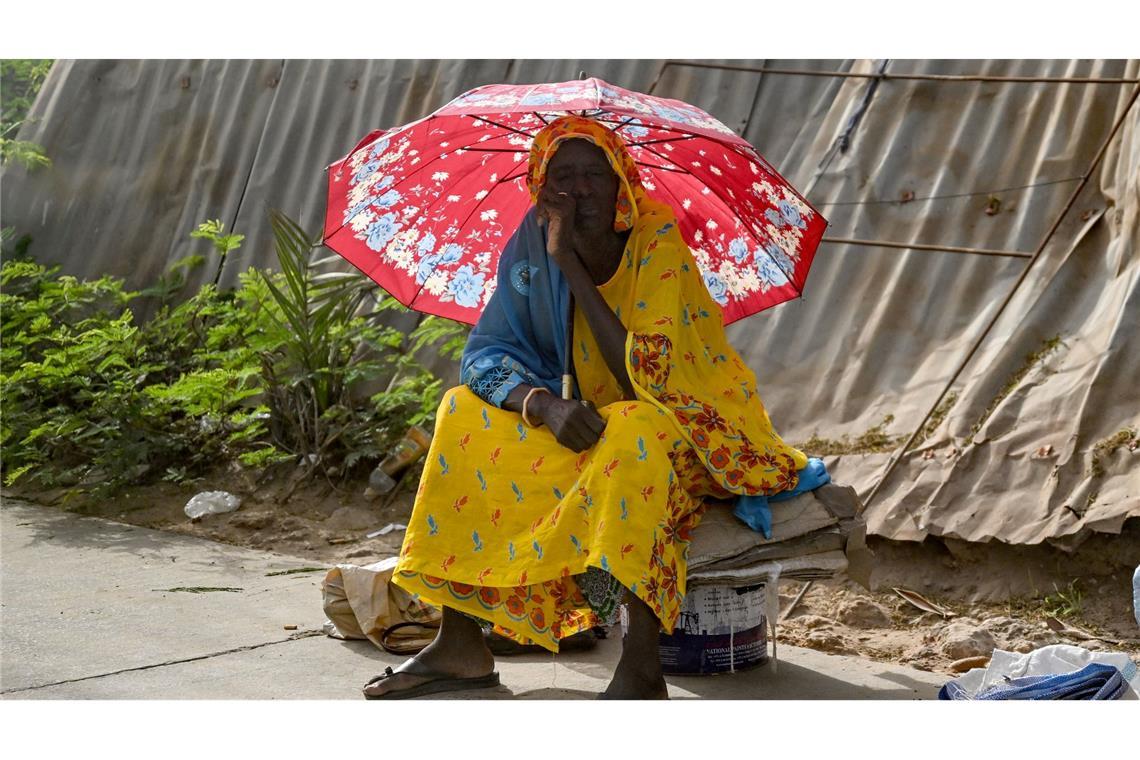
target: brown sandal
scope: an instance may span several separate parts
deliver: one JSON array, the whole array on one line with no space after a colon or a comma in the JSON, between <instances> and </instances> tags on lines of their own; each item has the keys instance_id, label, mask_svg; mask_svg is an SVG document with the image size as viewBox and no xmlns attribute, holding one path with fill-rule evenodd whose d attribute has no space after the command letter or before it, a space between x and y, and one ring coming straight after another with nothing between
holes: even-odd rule
<instances>
[{"instance_id":1,"label":"brown sandal","mask_svg":"<svg viewBox=\"0 0 1140 760\"><path fill-rule=\"evenodd\" d=\"M380 695L364 695L367 700L408 699L443 692L490 688L500 685L499 675L496 671L484 676L469 678L458 678L430 671L418 672L407 670L398 673L390 667L386 667L384 673L374 677L366 684L365 688L403 673L410 675L425 677L434 679L409 688L390 692Z\"/></svg>"}]
</instances>

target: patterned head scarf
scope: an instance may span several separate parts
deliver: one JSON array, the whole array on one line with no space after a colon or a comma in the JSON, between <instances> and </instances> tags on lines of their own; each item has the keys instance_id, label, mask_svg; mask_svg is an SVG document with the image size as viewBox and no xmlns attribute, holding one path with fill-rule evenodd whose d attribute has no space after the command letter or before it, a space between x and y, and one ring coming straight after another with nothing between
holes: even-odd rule
<instances>
[{"instance_id":1,"label":"patterned head scarf","mask_svg":"<svg viewBox=\"0 0 1140 760\"><path fill-rule=\"evenodd\" d=\"M527 180L532 202L537 203L539 193L545 182L548 165L561 142L568 139L585 139L602 149L619 180L614 227L615 232L622 232L632 228L637 218L637 210L634 191L641 188L640 176L634 161L621 137L595 120L573 115L567 115L554 120L540 131L534 138L529 157Z\"/></svg>"}]
</instances>

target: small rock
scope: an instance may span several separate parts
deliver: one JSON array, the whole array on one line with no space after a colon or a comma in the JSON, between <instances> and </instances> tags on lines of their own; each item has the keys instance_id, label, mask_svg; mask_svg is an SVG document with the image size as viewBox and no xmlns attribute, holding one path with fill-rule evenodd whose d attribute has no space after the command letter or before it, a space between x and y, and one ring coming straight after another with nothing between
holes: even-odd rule
<instances>
[{"instance_id":1,"label":"small rock","mask_svg":"<svg viewBox=\"0 0 1140 760\"><path fill-rule=\"evenodd\" d=\"M833 653L848 653L852 651L843 638L834 633L826 631L816 631L806 636L806 646L815 650Z\"/></svg>"},{"instance_id":2,"label":"small rock","mask_svg":"<svg viewBox=\"0 0 1140 760\"><path fill-rule=\"evenodd\" d=\"M892 621L889 612L881 606L867 599L856 599L840 606L836 616L839 621L854 628L892 628Z\"/></svg>"},{"instance_id":3,"label":"small rock","mask_svg":"<svg viewBox=\"0 0 1140 760\"><path fill-rule=\"evenodd\" d=\"M375 523L375 515L369 510L347 506L336 509L328 518L325 526L330 530L341 531L356 531L363 530L373 527Z\"/></svg>"},{"instance_id":4,"label":"small rock","mask_svg":"<svg viewBox=\"0 0 1140 760\"><path fill-rule=\"evenodd\" d=\"M832 627L835 623L835 621L821 616L808 614L793 618L798 623L809 630L813 630Z\"/></svg>"},{"instance_id":5,"label":"small rock","mask_svg":"<svg viewBox=\"0 0 1140 760\"><path fill-rule=\"evenodd\" d=\"M1004 632L1008 638L1013 638L1022 639L1030 637L1035 633L1032 627L1020 621L1015 621L1006 628Z\"/></svg>"},{"instance_id":6,"label":"small rock","mask_svg":"<svg viewBox=\"0 0 1140 760\"><path fill-rule=\"evenodd\" d=\"M269 512L252 512L236 515L229 520L229 525L241 528L246 528L256 530L262 530L270 526L274 521L274 515Z\"/></svg>"},{"instance_id":7,"label":"small rock","mask_svg":"<svg viewBox=\"0 0 1140 760\"><path fill-rule=\"evenodd\" d=\"M359 548L344 554L348 559L374 556L375 554L375 550L368 548Z\"/></svg>"},{"instance_id":8,"label":"small rock","mask_svg":"<svg viewBox=\"0 0 1140 760\"><path fill-rule=\"evenodd\" d=\"M980 625L981 628L995 634L1001 634L1007 638L1024 638L1028 630L1025 626L1014 618L1002 616L985 619Z\"/></svg>"},{"instance_id":9,"label":"small rock","mask_svg":"<svg viewBox=\"0 0 1140 760\"><path fill-rule=\"evenodd\" d=\"M296 630L298 629L298 625L294 624L288 624L290 625L285 625L283 626L284 630Z\"/></svg>"},{"instance_id":10,"label":"small rock","mask_svg":"<svg viewBox=\"0 0 1140 760\"><path fill-rule=\"evenodd\" d=\"M941 646L944 655L955 660L992 654L993 650L997 647L997 641L990 632L980 627L978 623L967 619L950 622L939 631L936 640Z\"/></svg>"}]
</instances>

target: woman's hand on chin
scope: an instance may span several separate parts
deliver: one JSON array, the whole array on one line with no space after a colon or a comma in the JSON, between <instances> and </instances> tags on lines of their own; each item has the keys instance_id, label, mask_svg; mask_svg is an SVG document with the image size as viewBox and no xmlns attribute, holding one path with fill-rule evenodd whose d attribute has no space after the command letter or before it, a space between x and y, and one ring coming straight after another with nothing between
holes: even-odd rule
<instances>
[{"instance_id":1,"label":"woman's hand on chin","mask_svg":"<svg viewBox=\"0 0 1140 760\"><path fill-rule=\"evenodd\" d=\"M576 203L573 197L567 193L556 193L545 186L540 193L537 208L538 218L547 228L547 253L560 267L576 259L574 240L574 222L576 210Z\"/></svg>"}]
</instances>

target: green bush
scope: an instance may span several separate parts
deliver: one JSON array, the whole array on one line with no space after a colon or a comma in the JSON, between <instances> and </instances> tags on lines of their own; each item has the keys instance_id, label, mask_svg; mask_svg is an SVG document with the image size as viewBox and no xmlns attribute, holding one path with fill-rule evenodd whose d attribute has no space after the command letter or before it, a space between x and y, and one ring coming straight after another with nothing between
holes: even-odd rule
<instances>
[{"instance_id":1,"label":"green bush","mask_svg":"<svg viewBox=\"0 0 1140 760\"><path fill-rule=\"evenodd\" d=\"M178 481L246 448L264 433L266 412L247 401L261 392L257 355L246 344L248 333L257 329L257 315L249 289L223 295L209 285L177 307L163 306L153 318L139 326L129 305L141 296L125 289L121 280L107 277L85 282L28 261L8 261L0 270L2 324L0 362L2 472L6 486L23 479L44 487L71 486L100 493L160 475Z\"/></svg>"},{"instance_id":2,"label":"green bush","mask_svg":"<svg viewBox=\"0 0 1140 760\"><path fill-rule=\"evenodd\" d=\"M127 485L163 479L178 482L195 480L217 465L235 461L253 468L295 459L302 477L316 474L344 478L381 457L410 424L430 424L441 395L441 382L414 358L429 347L457 360L465 340L466 326L429 317L408 335L377 322L387 311L404 309L388 297L368 314L360 308L377 293L375 285L362 276L324 269L339 257L321 258L318 243L282 214L271 215L280 272L246 270L233 291L207 284L179 303L190 270L206 262L200 255L175 263L155 286L137 292L126 290L122 280L106 277L84 282L28 260L8 260L0 268L0 475L5 483L106 494ZM223 236L220 223L205 236L230 242L221 257L240 246L241 236ZM386 391L368 396L364 385L384 376L391 378ZM139 325L133 306L155 315Z\"/></svg>"},{"instance_id":3,"label":"green bush","mask_svg":"<svg viewBox=\"0 0 1140 760\"><path fill-rule=\"evenodd\" d=\"M31 142L17 140L16 135L23 124L38 92L54 61L45 59L7 59L0 61L0 151L0 163L15 161L24 165L27 170L51 165L50 159L45 155L41 146Z\"/></svg>"}]
</instances>

